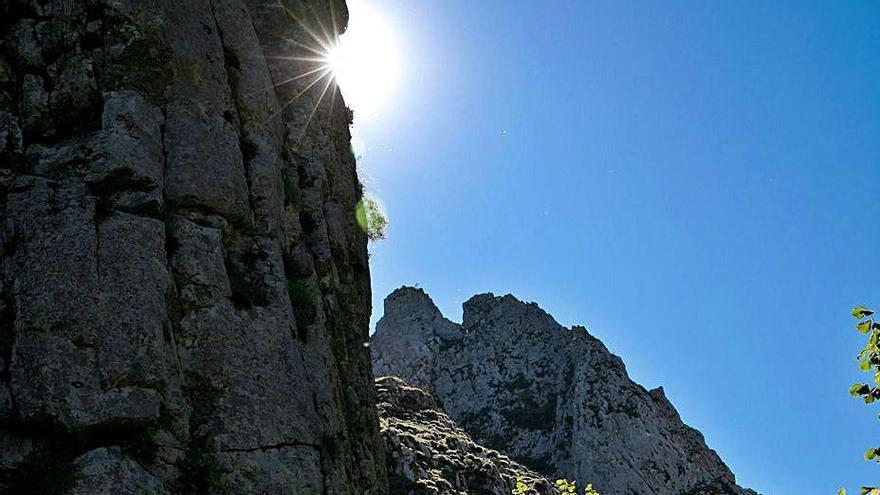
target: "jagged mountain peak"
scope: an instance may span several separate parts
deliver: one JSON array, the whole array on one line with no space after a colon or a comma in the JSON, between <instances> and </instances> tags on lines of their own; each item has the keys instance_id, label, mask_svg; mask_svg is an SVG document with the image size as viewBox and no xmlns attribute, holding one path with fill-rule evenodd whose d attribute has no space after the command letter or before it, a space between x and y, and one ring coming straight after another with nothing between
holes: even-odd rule
<instances>
[{"instance_id":1,"label":"jagged mountain peak","mask_svg":"<svg viewBox=\"0 0 880 495\"><path fill-rule=\"evenodd\" d=\"M420 314L431 315L439 315L440 311L429 295L421 288L409 286L402 286L387 296L384 302L385 316Z\"/></svg>"},{"instance_id":2,"label":"jagged mountain peak","mask_svg":"<svg viewBox=\"0 0 880 495\"><path fill-rule=\"evenodd\" d=\"M478 295L464 303L463 324L457 324L435 313L424 319L419 311L387 313L379 322L373 338L373 364L376 374L395 375L433 395L443 408L476 442L504 453L545 476L593 481L603 492L627 494L686 495L709 493L741 495L752 493L736 485L734 476L715 452L706 446L701 433L683 423L661 387L650 392L628 378L623 362L581 326L563 327L536 304L524 302L511 295L499 296L489 293ZM431 300L424 291L419 290L421 299Z\"/></svg>"},{"instance_id":3,"label":"jagged mountain peak","mask_svg":"<svg viewBox=\"0 0 880 495\"><path fill-rule=\"evenodd\" d=\"M472 297L463 304L463 312L462 325L466 328L480 328L479 323L484 320L490 320L524 318L539 321L552 321L552 317L535 303L522 301L511 294L496 296L492 293L484 293Z\"/></svg>"}]
</instances>

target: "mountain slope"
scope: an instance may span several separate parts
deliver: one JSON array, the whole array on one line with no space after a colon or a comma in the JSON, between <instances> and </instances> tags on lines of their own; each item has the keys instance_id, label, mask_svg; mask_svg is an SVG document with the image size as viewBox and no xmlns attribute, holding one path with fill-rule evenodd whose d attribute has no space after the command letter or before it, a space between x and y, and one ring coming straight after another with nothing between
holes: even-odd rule
<instances>
[{"instance_id":1,"label":"mountain slope","mask_svg":"<svg viewBox=\"0 0 880 495\"><path fill-rule=\"evenodd\" d=\"M622 361L582 327L564 328L535 304L524 303L511 296L477 295L465 303L462 325L446 320L423 290L404 287L387 296L384 314L372 339L374 373L394 375L431 393L455 421L480 444L498 450L542 474L592 482L604 493L624 495L710 495L719 494L742 495L755 493L737 486L732 473L713 450L706 446L702 434L684 424L660 388L648 391L628 378Z\"/></svg>"},{"instance_id":2,"label":"mountain slope","mask_svg":"<svg viewBox=\"0 0 880 495\"><path fill-rule=\"evenodd\" d=\"M519 479L535 487L539 495L556 495L549 482L527 468L511 460L499 452L478 445L452 421L428 394L421 390L410 386L397 377L380 377L376 379L379 412L391 493L395 495L508 495Z\"/></svg>"}]
</instances>

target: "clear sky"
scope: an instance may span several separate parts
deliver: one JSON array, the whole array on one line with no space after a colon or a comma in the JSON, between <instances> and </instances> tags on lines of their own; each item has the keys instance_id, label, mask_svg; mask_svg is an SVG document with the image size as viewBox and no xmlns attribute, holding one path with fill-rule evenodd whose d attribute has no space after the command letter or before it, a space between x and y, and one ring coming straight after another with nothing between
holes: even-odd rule
<instances>
[{"instance_id":1,"label":"clear sky","mask_svg":"<svg viewBox=\"0 0 880 495\"><path fill-rule=\"evenodd\" d=\"M597 1L349 0L372 5L386 20L403 52L396 95L379 116L356 119L362 170L390 215L389 239L371 246L375 321L385 295L402 284L421 284L452 320L461 320L461 303L473 294L489 291L535 301L565 325L583 324L625 360L632 377L647 387L663 386L685 421L701 430L744 485L768 495L829 494L880 481L880 467L861 460L862 451L880 442L879 413L847 396L848 385L862 379L854 359L861 341L847 312L854 304L880 306L880 21L880 1Z\"/></svg>"}]
</instances>

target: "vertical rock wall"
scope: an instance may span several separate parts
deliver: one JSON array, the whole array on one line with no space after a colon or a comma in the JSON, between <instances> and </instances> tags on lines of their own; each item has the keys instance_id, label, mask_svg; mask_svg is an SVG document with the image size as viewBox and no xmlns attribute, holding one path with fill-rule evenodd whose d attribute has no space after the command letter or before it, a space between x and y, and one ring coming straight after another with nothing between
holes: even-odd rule
<instances>
[{"instance_id":1,"label":"vertical rock wall","mask_svg":"<svg viewBox=\"0 0 880 495\"><path fill-rule=\"evenodd\" d=\"M344 28L348 14L343 0L8 0L0 4L0 256L0 492L99 494L149 493L386 494L367 348L370 290L365 236L352 215L361 193L349 144L350 115L332 85L318 107L325 80L306 90L315 76L296 78L314 66L302 45L317 45L307 31L329 39Z\"/></svg>"}]
</instances>

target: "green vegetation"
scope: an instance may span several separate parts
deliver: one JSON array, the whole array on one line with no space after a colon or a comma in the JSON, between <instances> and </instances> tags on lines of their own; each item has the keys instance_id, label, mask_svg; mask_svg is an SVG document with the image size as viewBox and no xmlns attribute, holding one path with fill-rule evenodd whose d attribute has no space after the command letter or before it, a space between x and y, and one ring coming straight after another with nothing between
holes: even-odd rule
<instances>
[{"instance_id":1,"label":"green vegetation","mask_svg":"<svg viewBox=\"0 0 880 495\"><path fill-rule=\"evenodd\" d=\"M312 324L317 320L318 308L306 284L300 280L292 279L288 279L288 292L295 315L298 328L299 338L303 341L307 341L307 330L306 326Z\"/></svg>"},{"instance_id":2,"label":"green vegetation","mask_svg":"<svg viewBox=\"0 0 880 495\"><path fill-rule=\"evenodd\" d=\"M197 442L187 449L185 458L179 466L180 472L178 483L182 492L197 495L222 492L227 488L223 478L225 471L214 453L208 449L204 442Z\"/></svg>"},{"instance_id":3,"label":"green vegetation","mask_svg":"<svg viewBox=\"0 0 880 495\"><path fill-rule=\"evenodd\" d=\"M186 71L184 60L173 61L172 56L174 52L166 39L158 30L150 28L144 23L122 16L107 20L107 37L123 47L121 51L110 57L101 77L102 84L114 89L119 88L135 88L150 99L155 100L160 99L165 89L173 82L176 69Z\"/></svg>"},{"instance_id":4,"label":"green vegetation","mask_svg":"<svg viewBox=\"0 0 880 495\"><path fill-rule=\"evenodd\" d=\"M880 495L880 488L862 487L860 491L860 495ZM846 490L841 488L836 495L846 495Z\"/></svg>"},{"instance_id":5,"label":"green vegetation","mask_svg":"<svg viewBox=\"0 0 880 495\"><path fill-rule=\"evenodd\" d=\"M361 200L356 206L355 216L358 224L365 233L370 241L382 240L386 238L386 231L388 223L387 215L379 202L371 196L364 194Z\"/></svg>"},{"instance_id":6,"label":"green vegetation","mask_svg":"<svg viewBox=\"0 0 880 495\"><path fill-rule=\"evenodd\" d=\"M880 324L873 319L874 312L862 306L857 306L851 310L852 316L858 320L856 328L859 332L868 336L867 343L858 355L859 367L863 372L872 373L873 384L863 383L858 383L850 387L850 394L854 397L860 397L867 404L871 404L880 399ZM880 462L880 448L872 447L864 453L865 459ZM880 495L880 487L861 487L860 495ZM846 495L846 490L840 489L837 495Z\"/></svg>"},{"instance_id":7,"label":"green vegetation","mask_svg":"<svg viewBox=\"0 0 880 495\"><path fill-rule=\"evenodd\" d=\"M560 479L555 481L555 490L561 495L567 495L565 494L576 495L579 493L575 482L564 479ZM536 493L533 485L529 485L521 480L517 480L516 487L510 492L514 495L530 495ZM593 488L592 484L587 484L584 488L583 495L601 495L598 491Z\"/></svg>"}]
</instances>

